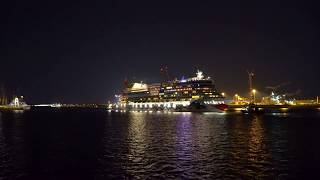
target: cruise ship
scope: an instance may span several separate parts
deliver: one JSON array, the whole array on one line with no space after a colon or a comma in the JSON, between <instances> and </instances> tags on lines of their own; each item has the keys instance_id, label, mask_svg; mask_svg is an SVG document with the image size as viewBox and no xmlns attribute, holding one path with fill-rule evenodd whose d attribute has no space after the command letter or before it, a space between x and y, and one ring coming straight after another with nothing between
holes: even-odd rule
<instances>
[{"instance_id":1,"label":"cruise ship","mask_svg":"<svg viewBox=\"0 0 320 180\"><path fill-rule=\"evenodd\" d=\"M174 111L219 112L226 110L227 106L224 101L223 93L219 93L216 89L213 79L209 77L205 77L203 73L198 70L195 77L183 78L180 80L175 80L158 83L148 84L141 82L128 83L120 95L116 95L117 99L117 102L113 104L109 104L108 107L111 110L154 110L158 111L165 110Z\"/></svg>"}]
</instances>

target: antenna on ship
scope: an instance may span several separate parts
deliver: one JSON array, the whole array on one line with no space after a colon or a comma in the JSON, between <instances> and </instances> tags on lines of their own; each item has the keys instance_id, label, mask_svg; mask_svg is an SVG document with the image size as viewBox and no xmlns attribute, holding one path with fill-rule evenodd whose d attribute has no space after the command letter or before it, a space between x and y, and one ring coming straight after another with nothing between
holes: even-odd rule
<instances>
[{"instance_id":1,"label":"antenna on ship","mask_svg":"<svg viewBox=\"0 0 320 180\"><path fill-rule=\"evenodd\" d=\"M124 85L127 89L129 82L128 84L128 80L126 76L125 78L124 81Z\"/></svg>"},{"instance_id":2,"label":"antenna on ship","mask_svg":"<svg viewBox=\"0 0 320 180\"><path fill-rule=\"evenodd\" d=\"M168 72L168 67L166 66L160 68L160 73L165 77L167 81L171 80Z\"/></svg>"}]
</instances>

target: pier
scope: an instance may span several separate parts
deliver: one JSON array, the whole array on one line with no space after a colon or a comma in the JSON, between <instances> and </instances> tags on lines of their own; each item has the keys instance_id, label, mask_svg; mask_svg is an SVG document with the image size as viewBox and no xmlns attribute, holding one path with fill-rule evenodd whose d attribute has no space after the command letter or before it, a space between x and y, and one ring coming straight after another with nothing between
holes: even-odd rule
<instances>
[{"instance_id":1,"label":"pier","mask_svg":"<svg viewBox=\"0 0 320 180\"><path fill-rule=\"evenodd\" d=\"M267 112L289 112L308 111L319 111L320 113L320 104L307 104L303 105L256 105L256 107L264 110ZM231 112L242 111L240 110L248 105L228 105L228 109L227 112Z\"/></svg>"}]
</instances>

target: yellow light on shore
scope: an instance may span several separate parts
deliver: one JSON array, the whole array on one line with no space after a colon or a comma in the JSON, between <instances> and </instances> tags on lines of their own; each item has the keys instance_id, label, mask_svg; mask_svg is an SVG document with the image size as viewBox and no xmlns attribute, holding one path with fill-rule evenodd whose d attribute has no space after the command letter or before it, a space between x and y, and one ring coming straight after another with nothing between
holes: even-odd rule
<instances>
[{"instance_id":1,"label":"yellow light on shore","mask_svg":"<svg viewBox=\"0 0 320 180\"><path fill-rule=\"evenodd\" d=\"M239 96L240 95L236 94L235 94L234 98L235 96L234 100L236 103L237 104L239 100Z\"/></svg>"},{"instance_id":2,"label":"yellow light on shore","mask_svg":"<svg viewBox=\"0 0 320 180\"><path fill-rule=\"evenodd\" d=\"M225 97L225 93L223 92L220 94L224 97Z\"/></svg>"}]
</instances>

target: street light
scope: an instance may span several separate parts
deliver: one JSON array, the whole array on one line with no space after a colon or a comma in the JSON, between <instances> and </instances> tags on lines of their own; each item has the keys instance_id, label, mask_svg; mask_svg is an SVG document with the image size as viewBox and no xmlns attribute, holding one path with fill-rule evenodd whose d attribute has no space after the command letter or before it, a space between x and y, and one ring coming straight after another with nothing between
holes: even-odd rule
<instances>
[{"instance_id":1,"label":"street light","mask_svg":"<svg viewBox=\"0 0 320 180\"><path fill-rule=\"evenodd\" d=\"M238 100L239 95L237 94L235 94L235 98L237 102Z\"/></svg>"},{"instance_id":2,"label":"street light","mask_svg":"<svg viewBox=\"0 0 320 180\"><path fill-rule=\"evenodd\" d=\"M253 101L255 104L255 101L256 89L254 89L252 90L253 96Z\"/></svg>"},{"instance_id":3,"label":"street light","mask_svg":"<svg viewBox=\"0 0 320 180\"><path fill-rule=\"evenodd\" d=\"M223 92L220 94L224 97L225 97L225 93Z\"/></svg>"}]
</instances>

